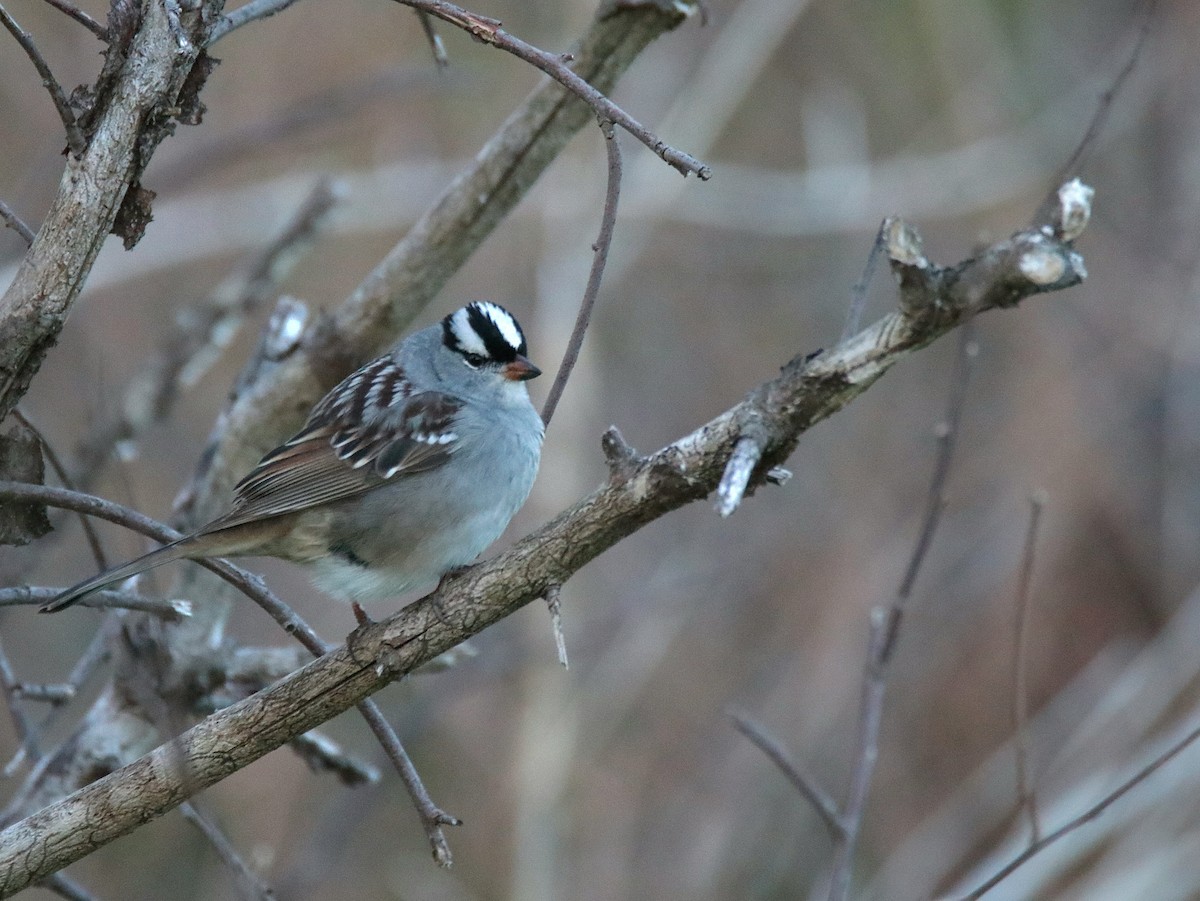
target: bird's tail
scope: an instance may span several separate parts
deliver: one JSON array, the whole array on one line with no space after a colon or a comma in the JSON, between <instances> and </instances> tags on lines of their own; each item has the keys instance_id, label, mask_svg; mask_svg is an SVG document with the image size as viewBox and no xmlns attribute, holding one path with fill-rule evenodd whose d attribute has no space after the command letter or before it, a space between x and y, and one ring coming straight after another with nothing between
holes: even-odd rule
<instances>
[{"instance_id":1,"label":"bird's tail","mask_svg":"<svg viewBox=\"0 0 1200 901\"><path fill-rule=\"evenodd\" d=\"M39 612L50 613L59 611L77 602L93 592L137 574L181 558L189 556L189 552L193 550L194 536L187 536L135 559L92 577L64 591L40 607Z\"/></svg>"}]
</instances>

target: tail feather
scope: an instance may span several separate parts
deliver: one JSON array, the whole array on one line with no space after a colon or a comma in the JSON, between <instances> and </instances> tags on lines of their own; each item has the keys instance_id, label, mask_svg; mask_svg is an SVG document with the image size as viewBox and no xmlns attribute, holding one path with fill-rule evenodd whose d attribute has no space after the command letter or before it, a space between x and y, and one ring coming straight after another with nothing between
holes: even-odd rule
<instances>
[{"instance_id":1,"label":"tail feather","mask_svg":"<svg viewBox=\"0 0 1200 901\"><path fill-rule=\"evenodd\" d=\"M44 613L56 612L74 604L93 592L137 574L189 555L190 545L194 540L193 536L188 536L90 578L64 591L51 600L39 607L39 612Z\"/></svg>"}]
</instances>

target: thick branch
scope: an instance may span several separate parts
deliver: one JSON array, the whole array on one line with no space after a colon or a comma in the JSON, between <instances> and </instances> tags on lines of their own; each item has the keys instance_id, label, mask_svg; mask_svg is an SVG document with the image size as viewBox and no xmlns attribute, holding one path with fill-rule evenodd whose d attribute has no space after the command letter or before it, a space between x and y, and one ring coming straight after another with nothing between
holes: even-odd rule
<instances>
[{"instance_id":1,"label":"thick branch","mask_svg":"<svg viewBox=\"0 0 1200 901\"><path fill-rule=\"evenodd\" d=\"M127 48L112 48L111 53L124 52L124 63L105 100L104 108L92 131L94 136L80 155L68 157L60 188L34 241L0 303L0 419L9 413L24 393L49 347L53 345L104 241L111 230L129 186L144 165L155 142L146 138L148 123L158 121L165 109L172 107L198 54L194 46L182 46L172 28L163 4L157 0L142 0L140 23ZM201 11L195 7L187 13L190 22L197 22Z\"/></svg>"},{"instance_id":2,"label":"thick branch","mask_svg":"<svg viewBox=\"0 0 1200 901\"><path fill-rule=\"evenodd\" d=\"M924 260L930 291L926 308L909 299L902 312L894 313L835 348L811 358L798 357L783 367L780 376L756 388L745 400L687 436L648 457L630 459L610 481L504 553L446 581L438 591L381 622L359 627L343 645L254 696L212 715L174 741L0 832L0 893L16 892L181 803L188 795L215 782L363 700L367 696L557 586L605 550L653 520L714 490L744 426L753 421L763 437L762 461L755 477L759 479L793 450L801 434L854 399L901 358L941 336L966 319L997 306L1009 306L1036 292L1069 287L1082 279L1082 260L1069 248L1037 230L1020 233L952 269L938 269ZM1032 252L1058 255L1063 275L1055 284L1031 280L1020 263Z\"/></svg>"}]
</instances>

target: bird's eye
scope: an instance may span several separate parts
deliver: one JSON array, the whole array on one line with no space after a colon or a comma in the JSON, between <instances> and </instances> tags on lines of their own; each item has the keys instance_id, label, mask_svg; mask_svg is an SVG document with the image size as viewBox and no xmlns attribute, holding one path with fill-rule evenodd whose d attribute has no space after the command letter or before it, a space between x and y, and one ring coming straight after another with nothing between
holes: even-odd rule
<instances>
[{"instance_id":1,"label":"bird's eye","mask_svg":"<svg viewBox=\"0 0 1200 901\"><path fill-rule=\"evenodd\" d=\"M464 353L463 358L466 365L473 369L478 369L487 361L486 357L482 355L473 353Z\"/></svg>"}]
</instances>

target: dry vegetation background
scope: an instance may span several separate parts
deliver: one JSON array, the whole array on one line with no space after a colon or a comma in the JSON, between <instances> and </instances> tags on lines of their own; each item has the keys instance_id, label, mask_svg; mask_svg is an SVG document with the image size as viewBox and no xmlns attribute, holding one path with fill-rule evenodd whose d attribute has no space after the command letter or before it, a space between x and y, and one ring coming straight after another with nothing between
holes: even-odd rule
<instances>
[{"instance_id":1,"label":"dry vegetation background","mask_svg":"<svg viewBox=\"0 0 1200 901\"><path fill-rule=\"evenodd\" d=\"M571 670L558 667L545 610L535 604L474 641L478 655L446 674L413 678L378 695L439 803L467 823L450 833L456 866L438 871L398 780L349 791L280 750L205 794L235 842L285 899L705 899L802 897L821 882L830 844L817 816L726 718L730 706L753 714L840 797L850 770L870 609L890 600L915 540L953 371L954 339L907 360L849 408L802 439L787 487L764 489L727 521L697 504L652 525L586 568L562 592ZM1200 422L1197 240L1200 235L1200 6L1161 2L1146 44L1083 173L1097 190L1096 217L1080 245L1091 276L1082 287L984 317L943 523L919 583L895 665L856 882L858 897L913 900L972 885L1020 848L1010 739L1016 577L1032 489L1048 493L1035 570L1029 669L1031 752L1043 821L1052 828L1100 797L1189 721L1200 663ZM539 484L509 534L529 531L604 478L598 436L614 422L636 448L655 449L727 407L792 355L835 342L879 219L895 212L920 223L931 258L946 264L1028 222L1133 46L1142 7L1114 0L851 0L711 0L707 27L693 21L653 45L618 86L613 99L672 143L713 165L712 182L686 181L624 135L627 177L611 261L586 349L549 434ZM176 317L277 230L321 175L335 176L346 190L330 228L284 286L315 306L338 303L537 81L533 69L442 26L453 68L437 72L412 13L382 0L303 4L223 40L202 127L182 129L158 151L143 183L158 192L153 225L131 255L110 241L68 326L22 406L65 457L102 422ZM517 312L543 369L556 366L585 281L604 191L603 142L589 127L421 318L427 323L471 298L491 297ZM995 898L1188 898L1200 895L1200 750L1192 750L996 890ZM252 322L129 461L109 465L91 489L165 519L257 330ZM76 865L70 872L103 898L230 898L229 876L192 828L173 813ZM25 56L0 39L0 196L36 227L61 172L62 129ZM100 619L83 608L49 619L15 608L0 613L3 641L22 680L61 681ZM94 79L100 46L91 35L41 2L8 3L68 86ZM67 584L92 570L77 524L65 519L57 537L0 556L4 583ZM492 2L472 7L545 49L564 50L594 12L591 2ZM272 586L330 639L341 639L354 621L286 564L262 564ZM230 626L249 643L285 643L275 626L247 602ZM330 731L367 756L379 753L359 719L346 715ZM24 245L0 231L0 281L6 283ZM894 303L885 273L873 288L869 319ZM136 537L106 529L113 557L140 550ZM0 717L0 749L16 747L7 720Z\"/></svg>"}]
</instances>

